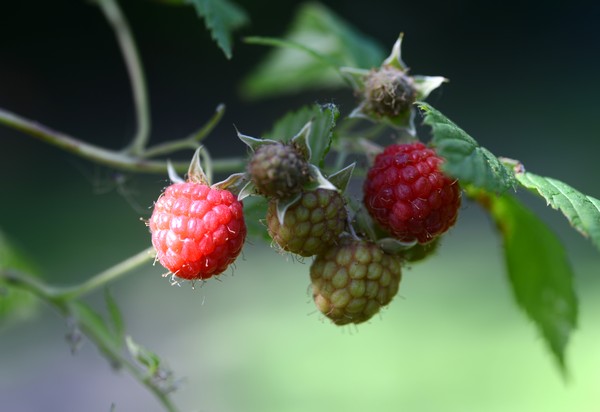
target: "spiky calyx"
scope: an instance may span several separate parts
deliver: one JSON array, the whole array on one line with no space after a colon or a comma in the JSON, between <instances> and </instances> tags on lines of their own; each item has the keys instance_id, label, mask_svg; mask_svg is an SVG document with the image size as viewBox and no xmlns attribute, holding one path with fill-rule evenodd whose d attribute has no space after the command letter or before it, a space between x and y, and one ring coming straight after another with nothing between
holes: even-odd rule
<instances>
[{"instance_id":1,"label":"spiky calyx","mask_svg":"<svg viewBox=\"0 0 600 412\"><path fill-rule=\"evenodd\" d=\"M317 256L310 268L310 274L314 301L318 309L336 325L343 325L351 323L358 324L370 319L397 294L401 278L401 257L387 254L375 243L345 238L339 244L330 248L324 253Z\"/></svg>"},{"instance_id":2,"label":"spiky calyx","mask_svg":"<svg viewBox=\"0 0 600 412\"><path fill-rule=\"evenodd\" d=\"M308 182L309 178L309 168L306 160L293 144L286 144L279 142L274 142L259 146L256 150L251 159L248 166L248 171L257 190L262 195L274 198L285 198L291 196L300 192L304 184Z\"/></svg>"},{"instance_id":3,"label":"spiky calyx","mask_svg":"<svg viewBox=\"0 0 600 412\"><path fill-rule=\"evenodd\" d=\"M407 75L404 71L392 66L384 66L379 69L371 71L365 80L364 87L365 111L381 116L393 118L397 117L411 110L411 106L415 101L417 94L412 78Z\"/></svg>"},{"instance_id":4,"label":"spiky calyx","mask_svg":"<svg viewBox=\"0 0 600 412\"><path fill-rule=\"evenodd\" d=\"M270 202L267 214L267 225L270 236L282 249L305 257L312 256L322 252L337 241L345 227L347 215L343 198L341 194L335 190L321 189L302 193L299 199L285 210L283 224L280 220L277 211L277 203L274 199Z\"/></svg>"}]
</instances>

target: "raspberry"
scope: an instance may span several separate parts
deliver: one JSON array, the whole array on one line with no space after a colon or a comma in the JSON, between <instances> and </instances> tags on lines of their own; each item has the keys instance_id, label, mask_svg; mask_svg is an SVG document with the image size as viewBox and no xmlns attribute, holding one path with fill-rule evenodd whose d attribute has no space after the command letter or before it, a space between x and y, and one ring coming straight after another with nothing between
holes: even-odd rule
<instances>
[{"instance_id":1,"label":"raspberry","mask_svg":"<svg viewBox=\"0 0 600 412\"><path fill-rule=\"evenodd\" d=\"M401 276L401 259L397 256L387 254L375 243L345 238L339 245L331 247L324 254L318 255L311 266L310 271L314 301L319 311L338 325L353 323L357 324L368 320L379 311L381 307L387 305L398 292Z\"/></svg>"},{"instance_id":2,"label":"raspberry","mask_svg":"<svg viewBox=\"0 0 600 412\"><path fill-rule=\"evenodd\" d=\"M230 191L210 187L201 183L185 182L170 185L156 202L149 223L153 244L157 252L157 257L161 264L179 278L190 280L210 278L221 273L236 259L242 248L246 234L242 205Z\"/></svg>"},{"instance_id":3,"label":"raspberry","mask_svg":"<svg viewBox=\"0 0 600 412\"><path fill-rule=\"evenodd\" d=\"M314 191L304 192L298 201L294 203L286 210L282 226L277 215L277 203L274 199L270 201L267 216L267 225L270 236L284 250L306 257L320 253L337 241L345 226L347 214L342 196L336 190L318 189Z\"/></svg>"},{"instance_id":4,"label":"raspberry","mask_svg":"<svg viewBox=\"0 0 600 412\"><path fill-rule=\"evenodd\" d=\"M301 191L303 186L309 179L308 163L293 145L276 142L259 146L256 150L249 163L248 170L259 193L265 196L277 198L283 198L288 197Z\"/></svg>"},{"instance_id":5,"label":"raspberry","mask_svg":"<svg viewBox=\"0 0 600 412\"><path fill-rule=\"evenodd\" d=\"M393 67L384 66L380 69L371 71L365 81L365 87L364 94L366 101L367 109L381 116L396 117L410 110L416 98L416 90L413 83L413 80L402 71Z\"/></svg>"},{"instance_id":6,"label":"raspberry","mask_svg":"<svg viewBox=\"0 0 600 412\"><path fill-rule=\"evenodd\" d=\"M364 203L371 216L384 228L401 241L412 241L416 239L419 243L427 243L446 231L456 222L461 199L460 188L458 182L444 174L440 169L442 158L438 157L433 150L419 142L409 144L396 144L388 147L376 157L374 164L370 169L364 184Z\"/></svg>"}]
</instances>

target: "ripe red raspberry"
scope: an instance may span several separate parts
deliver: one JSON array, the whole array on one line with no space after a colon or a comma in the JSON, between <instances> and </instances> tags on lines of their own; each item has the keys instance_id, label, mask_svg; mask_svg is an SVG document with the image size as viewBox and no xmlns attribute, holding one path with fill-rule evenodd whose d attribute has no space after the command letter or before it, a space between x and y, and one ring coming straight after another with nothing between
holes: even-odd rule
<instances>
[{"instance_id":1,"label":"ripe red raspberry","mask_svg":"<svg viewBox=\"0 0 600 412\"><path fill-rule=\"evenodd\" d=\"M315 255L324 251L332 244L337 241L345 227L347 214L342 196L337 191L319 188L313 191L304 192L298 201L293 204L286 210L282 226L277 215L277 204L275 200L270 201L267 216L267 225L270 236L284 250L306 257Z\"/></svg>"},{"instance_id":2,"label":"ripe red raspberry","mask_svg":"<svg viewBox=\"0 0 600 412\"><path fill-rule=\"evenodd\" d=\"M387 254L375 243L345 238L337 245L330 248L323 254L317 256L310 268L310 273L313 291L313 298L319 311L332 320L336 325L344 325L350 323L357 324L368 320L379 311L381 307L387 305L398 292L401 276L401 257Z\"/></svg>"},{"instance_id":3,"label":"ripe red raspberry","mask_svg":"<svg viewBox=\"0 0 600 412\"><path fill-rule=\"evenodd\" d=\"M242 205L231 192L211 187L201 183L188 182L171 184L156 202L149 223L153 244L157 252L157 257L161 264L179 278L190 280L205 279L221 273L236 259L242 248L246 234Z\"/></svg>"},{"instance_id":4,"label":"ripe red raspberry","mask_svg":"<svg viewBox=\"0 0 600 412\"><path fill-rule=\"evenodd\" d=\"M443 160L432 150L419 142L408 144L395 144L388 147L376 157L374 164L370 169L364 184L364 203L372 217L395 237L403 241L412 241L416 239L420 243L429 242L449 229L456 221L461 200L460 188L458 182L444 174L439 168Z\"/></svg>"}]
</instances>

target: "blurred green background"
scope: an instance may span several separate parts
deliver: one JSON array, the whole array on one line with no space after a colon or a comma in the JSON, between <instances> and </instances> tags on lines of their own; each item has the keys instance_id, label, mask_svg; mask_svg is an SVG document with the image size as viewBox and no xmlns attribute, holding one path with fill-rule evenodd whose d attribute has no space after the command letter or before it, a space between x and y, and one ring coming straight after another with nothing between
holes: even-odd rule
<instances>
[{"instance_id":1,"label":"blurred green background","mask_svg":"<svg viewBox=\"0 0 600 412\"><path fill-rule=\"evenodd\" d=\"M128 331L139 342L160 354L184 382L173 398L183 411L533 411L597 411L600 403L599 253L541 201L526 194L521 196L560 235L572 259L580 301L580 325L568 350L569 378L563 381L537 332L516 307L505 279L500 247L490 222L477 206L465 201L459 223L446 238L437 257L405 270L400 294L381 315L360 327L335 328L316 314L309 292L308 264L293 261L252 239L234 270L195 289L170 287L160 268L149 266L110 286L124 313ZM496 154L520 159L530 171L560 179L599 199L599 140L600 50L599 7L590 1L506 2L405 2L373 0L366 2L323 2L360 30L390 48L400 31L405 32L404 58L415 74L444 75L452 80L428 101ZM152 202L167 183L166 176L142 176L114 173L3 127L0 131L0 227L32 260L46 280L62 285L79 281L143 249L150 245L148 230L139 218L148 218ZM5 2L0 18L0 106L99 145L117 149L125 145L135 128L127 78L113 35L96 6L83 1ZM206 120L219 102L227 103L227 115L206 144L214 157L241 154L246 150L236 142L233 124L246 134L258 136L289 109L316 102L336 102L347 115L355 104L350 91L316 92L257 102L242 100L237 93L239 81L269 50L235 41L233 61L224 59L191 8L172 8L150 1L122 0L122 4L136 36L146 68L152 106L154 143L188 135ZM51 311L44 308L35 318L0 328L0 409L10 411L108 411L114 402L117 411L160 410L153 398L125 373L115 374L89 343L73 357L64 339L69 327ZM238 1L249 13L253 23L239 35L282 35L299 2ZM99 309L103 307L100 294L89 299Z\"/></svg>"}]
</instances>

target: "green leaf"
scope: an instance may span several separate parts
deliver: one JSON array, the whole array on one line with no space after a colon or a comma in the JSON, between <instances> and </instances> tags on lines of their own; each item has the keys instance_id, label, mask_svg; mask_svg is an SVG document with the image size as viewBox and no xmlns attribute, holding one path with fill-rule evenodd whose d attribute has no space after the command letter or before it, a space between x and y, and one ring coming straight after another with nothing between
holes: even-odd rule
<instances>
[{"instance_id":1,"label":"green leaf","mask_svg":"<svg viewBox=\"0 0 600 412\"><path fill-rule=\"evenodd\" d=\"M333 104L327 104L320 107L320 111L313 120L309 142L312 154L310 159L311 163L319 167L323 167L325 158L331 147L333 136L333 131L340 114L338 108Z\"/></svg>"},{"instance_id":2,"label":"green leaf","mask_svg":"<svg viewBox=\"0 0 600 412\"><path fill-rule=\"evenodd\" d=\"M516 173L517 180L525 187L531 190L545 199L551 207L562 212L574 228L580 232L583 236L588 237L597 248L600 249L600 200L584 194L578 191L572 187L558 180L551 178L539 176L528 172Z\"/></svg>"},{"instance_id":3,"label":"green leaf","mask_svg":"<svg viewBox=\"0 0 600 412\"><path fill-rule=\"evenodd\" d=\"M34 295L27 291L9 285L0 277L0 320L3 326L7 320L16 321L31 317L35 312L38 304L38 300ZM35 275L37 271L23 253L21 252L10 243L7 237L0 230L0 274L4 271L15 270L32 275Z\"/></svg>"},{"instance_id":4,"label":"green leaf","mask_svg":"<svg viewBox=\"0 0 600 412\"><path fill-rule=\"evenodd\" d=\"M315 104L310 106L305 106L298 110L289 112L275 122L272 129L263 135L264 139L269 139L287 142L297 134L305 125L307 123L315 118L321 111L320 106Z\"/></svg>"},{"instance_id":5,"label":"green leaf","mask_svg":"<svg viewBox=\"0 0 600 412\"><path fill-rule=\"evenodd\" d=\"M573 285L573 274L563 246L553 232L529 210L511 196L482 195L478 198L489 210L503 238L504 250L509 279L517 303L537 326L562 370L565 373L565 350L571 334L577 323L577 300Z\"/></svg>"},{"instance_id":6,"label":"green leaf","mask_svg":"<svg viewBox=\"0 0 600 412\"><path fill-rule=\"evenodd\" d=\"M272 241L268 233L265 221L268 207L268 201L264 197L258 196L251 196L243 200L244 209L244 215L247 228L248 237L253 237L267 242L267 243Z\"/></svg>"},{"instance_id":7,"label":"green leaf","mask_svg":"<svg viewBox=\"0 0 600 412\"><path fill-rule=\"evenodd\" d=\"M159 356L133 341L132 336L127 336L125 339L127 347L132 357L138 361L142 365L146 367L149 376L153 376L156 375L160 368L161 364L161 360Z\"/></svg>"},{"instance_id":8,"label":"green leaf","mask_svg":"<svg viewBox=\"0 0 600 412\"><path fill-rule=\"evenodd\" d=\"M99 349L103 352L111 353L109 352L117 353L120 349L122 345L119 337L111 331L103 317L86 304L80 301L75 301L71 303L70 307L72 315L76 318L78 324L85 333L94 337L94 341L96 341Z\"/></svg>"},{"instance_id":9,"label":"green leaf","mask_svg":"<svg viewBox=\"0 0 600 412\"><path fill-rule=\"evenodd\" d=\"M331 147L333 136L333 131L340 114L337 106L332 104L320 105L316 104L311 106L306 106L295 112L289 112L277 121L271 131L265 134L266 139L286 141L298 134L308 122L312 122L308 141L311 155L310 162L317 166L322 167L326 155L329 151Z\"/></svg>"},{"instance_id":10,"label":"green leaf","mask_svg":"<svg viewBox=\"0 0 600 412\"><path fill-rule=\"evenodd\" d=\"M105 301L107 306L109 318L113 333L119 346L121 346L124 344L125 334L125 328L123 318L120 310L114 298L110 292L110 291L107 287L105 290Z\"/></svg>"},{"instance_id":11,"label":"green leaf","mask_svg":"<svg viewBox=\"0 0 600 412\"><path fill-rule=\"evenodd\" d=\"M375 41L360 33L324 6L317 3L305 3L299 8L289 31L283 39L261 38L249 38L250 42L257 44L266 44L279 47L270 52L262 62L243 82L241 91L245 97L254 99L293 93L309 89L336 88L344 85L344 78L339 72L340 66L351 66L361 68L369 68L379 66L385 57L385 52Z\"/></svg>"},{"instance_id":12,"label":"green leaf","mask_svg":"<svg viewBox=\"0 0 600 412\"><path fill-rule=\"evenodd\" d=\"M234 3L229 0L186 0L195 7L198 15L204 19L207 27L211 32L212 37L217 43L229 60L232 56L232 32L248 23L248 18L244 10Z\"/></svg>"},{"instance_id":13,"label":"green leaf","mask_svg":"<svg viewBox=\"0 0 600 412\"><path fill-rule=\"evenodd\" d=\"M430 125L433 130L433 136L432 143L438 154L446 160L443 165L444 170L450 175L460 180L462 184L471 184L476 187L492 192L501 193L515 186L516 181L512 172L500 162L496 156L480 145L471 137L441 113L426 103L418 103L419 108L424 112L424 123Z\"/></svg>"}]
</instances>

